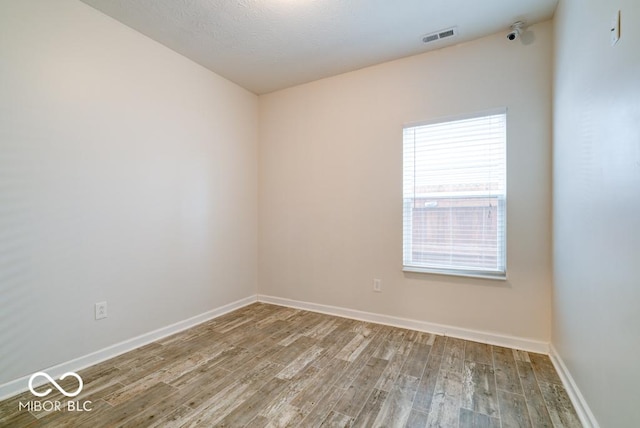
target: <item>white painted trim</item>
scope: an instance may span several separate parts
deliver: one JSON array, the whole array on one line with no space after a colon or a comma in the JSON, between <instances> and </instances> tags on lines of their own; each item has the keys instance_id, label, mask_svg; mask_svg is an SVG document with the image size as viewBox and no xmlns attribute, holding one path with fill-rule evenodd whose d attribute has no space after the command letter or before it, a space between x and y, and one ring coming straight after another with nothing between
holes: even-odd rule
<instances>
[{"instance_id":1,"label":"white painted trim","mask_svg":"<svg viewBox=\"0 0 640 428\"><path fill-rule=\"evenodd\" d=\"M100 350L42 370L38 369L33 371L44 371L55 379L70 371L77 371L96 364L173 334L187 329L258 301L255 294L245 298L227 304L193 317L121 342ZM29 375L14 380L4 384L0 385L0 400L16 395L27 390Z\"/></svg>"},{"instance_id":2,"label":"white painted trim","mask_svg":"<svg viewBox=\"0 0 640 428\"><path fill-rule=\"evenodd\" d=\"M600 428L600 426L570 373L553 344L550 344L550 358L564 385L581 422L585 428Z\"/></svg>"},{"instance_id":3,"label":"white painted trim","mask_svg":"<svg viewBox=\"0 0 640 428\"><path fill-rule=\"evenodd\" d=\"M346 308L306 302L258 294L258 301L272 304L300 309L370 322L420 331L500 346L508 347L527 351L545 354L549 354L549 344L545 342L494 333L462 328L416 320L355 310Z\"/></svg>"},{"instance_id":4,"label":"white painted trim","mask_svg":"<svg viewBox=\"0 0 640 428\"><path fill-rule=\"evenodd\" d=\"M248 305L257 301L359 320L453 337L494 345L507 347L545 354L549 354L549 345L545 342L493 333L392 316L327 305L305 302L265 295L252 295L196 316L119 343L87 355L41 370L56 378L69 371L78 371L147 344L215 318ZM29 376L25 376L4 384L0 385L0 400L7 398L27 390ZM575 385L569 375L567 383L568 391ZM593 428L600 428L596 423ZM570 397L574 398L571 390ZM562 378L562 371L558 368Z\"/></svg>"}]
</instances>

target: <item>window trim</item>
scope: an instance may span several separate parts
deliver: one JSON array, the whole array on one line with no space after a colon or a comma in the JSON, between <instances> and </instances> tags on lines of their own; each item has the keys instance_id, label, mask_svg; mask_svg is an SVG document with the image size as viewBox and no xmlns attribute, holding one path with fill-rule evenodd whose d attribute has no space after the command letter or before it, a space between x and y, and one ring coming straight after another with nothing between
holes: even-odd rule
<instances>
[{"instance_id":1,"label":"window trim","mask_svg":"<svg viewBox=\"0 0 640 428\"><path fill-rule=\"evenodd\" d=\"M409 122L402 124L402 129L413 127L423 126L470 119L500 114L508 115L508 107L498 107L470 113L465 113L457 115L448 115L420 121Z\"/></svg>"},{"instance_id":2,"label":"window trim","mask_svg":"<svg viewBox=\"0 0 640 428\"><path fill-rule=\"evenodd\" d=\"M508 190L508 107L499 107L476 112L464 114L440 117L421 121L404 123L402 126L403 133L406 128L458 121L501 114L505 115L505 163L504 194L504 238L502 242L502 251L504 255L504 271L478 270L447 268L428 267L409 265L404 265L404 252L405 248L404 233L404 200L403 203L402 238L403 257L402 271L408 273L423 274L427 274L484 279L502 281L507 281L507 276L508 256L507 251L508 229L508 210L507 210ZM404 153L404 139L403 141L403 155ZM404 175L404 165L402 169Z\"/></svg>"},{"instance_id":3,"label":"window trim","mask_svg":"<svg viewBox=\"0 0 640 428\"><path fill-rule=\"evenodd\" d=\"M506 270L505 272L497 272L491 275L490 271L478 271L466 270L446 269L426 268L403 265L402 271L407 273L428 274L461 277L485 279L503 281L508 281Z\"/></svg>"}]
</instances>

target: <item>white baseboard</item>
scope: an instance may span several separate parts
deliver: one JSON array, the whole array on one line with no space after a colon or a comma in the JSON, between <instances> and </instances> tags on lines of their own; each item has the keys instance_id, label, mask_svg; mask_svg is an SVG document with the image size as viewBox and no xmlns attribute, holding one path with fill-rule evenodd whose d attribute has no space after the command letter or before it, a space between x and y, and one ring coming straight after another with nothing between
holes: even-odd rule
<instances>
[{"instance_id":1,"label":"white baseboard","mask_svg":"<svg viewBox=\"0 0 640 428\"><path fill-rule=\"evenodd\" d=\"M41 370L34 371L44 371L54 379L58 378L63 374L70 371L78 371L150 343L220 316L248 305L257 301L256 294L219 307L196 316L124 341L81 357ZM0 385L0 400L16 395L28 389L29 375Z\"/></svg>"},{"instance_id":2,"label":"white baseboard","mask_svg":"<svg viewBox=\"0 0 640 428\"><path fill-rule=\"evenodd\" d=\"M546 342L468 329L410 319L367 312L345 308L264 295L258 295L258 301L272 304L300 309L381 324L426 332L494 345L507 347L544 354L549 354L549 344Z\"/></svg>"},{"instance_id":3,"label":"white baseboard","mask_svg":"<svg viewBox=\"0 0 640 428\"><path fill-rule=\"evenodd\" d=\"M553 345L554 344L550 344L550 358L564 385L581 422L585 428L600 428L600 426L595 418L582 394L561 357Z\"/></svg>"},{"instance_id":4,"label":"white baseboard","mask_svg":"<svg viewBox=\"0 0 640 428\"><path fill-rule=\"evenodd\" d=\"M257 301L359 320L453 337L494 345L514 348L532 352L549 354L549 344L545 342L493 333L386 315L333 306L300 301L264 295L253 295L228 304L196 316L119 343L84 356L41 370L47 372L51 377L56 378L69 371L77 371L96 364L183 330L187 329ZM13 396L27 390L29 375L0 385L0 400ZM575 386L570 376L562 379L568 385ZM591 414L585 404L586 411ZM558 369L562 376L563 370ZM568 373L565 368L564 373ZM593 427L598 428L598 424Z\"/></svg>"}]
</instances>

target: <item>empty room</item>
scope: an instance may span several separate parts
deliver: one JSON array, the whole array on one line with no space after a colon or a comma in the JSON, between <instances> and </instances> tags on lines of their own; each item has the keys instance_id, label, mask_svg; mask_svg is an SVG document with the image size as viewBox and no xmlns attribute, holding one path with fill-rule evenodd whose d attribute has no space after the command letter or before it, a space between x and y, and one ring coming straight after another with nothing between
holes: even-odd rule
<instances>
[{"instance_id":1,"label":"empty room","mask_svg":"<svg viewBox=\"0 0 640 428\"><path fill-rule=\"evenodd\" d=\"M0 0L0 426L5 427L639 427L640 369L635 359L640 349L640 2L627 0Z\"/></svg>"}]
</instances>

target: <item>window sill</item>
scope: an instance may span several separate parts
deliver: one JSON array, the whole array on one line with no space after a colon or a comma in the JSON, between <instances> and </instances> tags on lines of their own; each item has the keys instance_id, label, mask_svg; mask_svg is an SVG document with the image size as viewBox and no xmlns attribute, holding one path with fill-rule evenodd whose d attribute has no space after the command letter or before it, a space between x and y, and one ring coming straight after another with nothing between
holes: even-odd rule
<instances>
[{"instance_id":1,"label":"window sill","mask_svg":"<svg viewBox=\"0 0 640 428\"><path fill-rule=\"evenodd\" d=\"M507 279L506 272L500 272L492 273L481 271L466 271L446 270L409 266L403 266L403 272L419 273L463 277L475 278L502 281L506 281Z\"/></svg>"}]
</instances>

